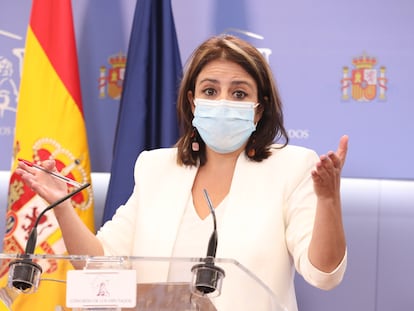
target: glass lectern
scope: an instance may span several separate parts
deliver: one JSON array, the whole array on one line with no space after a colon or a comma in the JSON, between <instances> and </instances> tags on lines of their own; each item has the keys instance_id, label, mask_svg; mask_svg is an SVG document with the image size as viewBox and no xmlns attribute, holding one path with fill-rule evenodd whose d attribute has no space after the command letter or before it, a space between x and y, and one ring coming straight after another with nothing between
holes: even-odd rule
<instances>
[{"instance_id":1,"label":"glass lectern","mask_svg":"<svg viewBox=\"0 0 414 311\"><path fill-rule=\"evenodd\" d=\"M131 311L135 310L144 311L188 311L192 310L207 311L253 311L287 311L284 307L280 305L276 296L263 282L241 264L232 259L210 258L174 258L152 257L106 257L39 255L28 255L24 257L20 255L0 254L0 260L9 262L9 271L7 289L1 289L0 298L4 304L9 305L15 295L29 295L45 282L55 282L66 287L66 310L81 311ZM64 261L77 269L69 269L64 280L56 280L48 278L43 278L41 263L45 260ZM126 308L122 303L128 302Z\"/></svg>"}]
</instances>

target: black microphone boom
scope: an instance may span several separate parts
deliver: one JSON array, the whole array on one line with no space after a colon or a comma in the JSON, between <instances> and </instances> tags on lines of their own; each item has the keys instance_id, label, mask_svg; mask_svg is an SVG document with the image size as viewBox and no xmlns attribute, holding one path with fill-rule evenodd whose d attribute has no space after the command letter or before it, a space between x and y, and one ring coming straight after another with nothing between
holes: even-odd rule
<instances>
[{"instance_id":1,"label":"black microphone boom","mask_svg":"<svg viewBox=\"0 0 414 311\"><path fill-rule=\"evenodd\" d=\"M86 183L81 186L73 191L67 194L67 195L53 203L44 209L37 217L34 225L28 239L27 244L26 242L25 254L33 254L36 245L37 239L37 227L41 219L46 212L52 209L83 190L91 185L89 184L91 183Z\"/></svg>"},{"instance_id":2,"label":"black microphone boom","mask_svg":"<svg viewBox=\"0 0 414 311\"><path fill-rule=\"evenodd\" d=\"M40 274L42 273L42 268L30 258L30 254L34 254L34 250L37 242L37 227L44 214L58 205L90 186L90 183L86 183L81 185L81 186L55 202L46 207L37 217L26 244L25 252L20 259L13 261L9 264L9 275L8 286L13 287L23 292L29 292L33 286L37 288L39 281Z\"/></svg>"},{"instance_id":3,"label":"black microphone boom","mask_svg":"<svg viewBox=\"0 0 414 311\"><path fill-rule=\"evenodd\" d=\"M216 254L217 246L218 242L217 225L215 210L213 206L209 196L206 189L204 189L204 194L213 219L214 225L214 229L209 241L207 252L207 258L215 258Z\"/></svg>"},{"instance_id":4,"label":"black microphone boom","mask_svg":"<svg viewBox=\"0 0 414 311\"><path fill-rule=\"evenodd\" d=\"M225 275L224 270L214 264L216 253L218 241L217 226L215 211L208 194L204 188L204 194L209 208L211 212L214 223L214 229L209 241L206 258L204 259L204 263L198 264L192 267L191 271L194 273L193 286L196 294L209 295L220 294L222 280Z\"/></svg>"}]
</instances>

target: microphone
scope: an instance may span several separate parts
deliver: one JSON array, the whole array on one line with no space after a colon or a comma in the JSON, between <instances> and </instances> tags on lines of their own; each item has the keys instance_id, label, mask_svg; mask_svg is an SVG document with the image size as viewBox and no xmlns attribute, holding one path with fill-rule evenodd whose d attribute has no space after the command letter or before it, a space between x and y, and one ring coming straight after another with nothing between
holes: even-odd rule
<instances>
[{"instance_id":1,"label":"microphone","mask_svg":"<svg viewBox=\"0 0 414 311\"><path fill-rule=\"evenodd\" d=\"M86 183L68 194L45 208L37 217L26 244L25 252L20 259L13 261L9 264L9 269L8 286L13 287L21 292L28 293L34 287L36 290L39 283L39 279L42 272L42 269L40 265L32 261L30 257L34 252L37 240L37 227L44 214L58 205L90 186L90 183Z\"/></svg>"},{"instance_id":2,"label":"microphone","mask_svg":"<svg viewBox=\"0 0 414 311\"><path fill-rule=\"evenodd\" d=\"M210 238L207 251L207 258L215 258L216 254L217 246L218 242L217 227L217 223L216 219L215 210L213 206L210 198L206 189L203 189L204 195L206 199L209 208L212 215L214 227L213 228L213 232Z\"/></svg>"},{"instance_id":3,"label":"microphone","mask_svg":"<svg viewBox=\"0 0 414 311\"><path fill-rule=\"evenodd\" d=\"M194 292L198 294L212 296L216 296L220 295L222 283L225 274L224 270L219 267L215 266L214 262L216 255L217 246L218 242L217 225L215 210L206 189L203 189L205 197L213 219L214 228L209 240L206 258L203 259L204 263L198 264L192 267L193 277L192 287Z\"/></svg>"}]
</instances>

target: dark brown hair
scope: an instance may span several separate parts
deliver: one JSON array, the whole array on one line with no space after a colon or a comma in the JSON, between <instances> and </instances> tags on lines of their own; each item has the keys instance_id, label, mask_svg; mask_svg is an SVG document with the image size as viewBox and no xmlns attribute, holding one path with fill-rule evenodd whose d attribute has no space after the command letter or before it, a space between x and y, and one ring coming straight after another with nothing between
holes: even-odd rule
<instances>
[{"instance_id":1,"label":"dark brown hair","mask_svg":"<svg viewBox=\"0 0 414 311\"><path fill-rule=\"evenodd\" d=\"M288 137L283 122L282 104L269 64L260 52L251 44L241 39L231 35L221 35L210 38L200 45L193 53L187 63L181 83L178 96L177 105L178 121L182 135L176 145L178 149L178 163L186 165L203 165L206 161L205 144L192 125L193 116L192 107L187 95L190 90L195 95L195 83L200 72L210 61L221 59L231 61L241 66L257 82L258 100L263 110L262 116L256 127L255 131L250 137L245 149L246 155L252 160L259 162L269 157L271 144L282 139L282 148L288 144ZM192 151L192 141L195 134L200 147L199 151Z\"/></svg>"}]
</instances>

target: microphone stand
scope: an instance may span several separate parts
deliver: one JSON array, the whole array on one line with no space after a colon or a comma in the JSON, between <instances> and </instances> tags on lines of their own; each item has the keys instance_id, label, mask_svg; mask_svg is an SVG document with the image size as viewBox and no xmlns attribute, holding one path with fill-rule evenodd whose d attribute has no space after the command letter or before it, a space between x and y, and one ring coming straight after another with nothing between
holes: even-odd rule
<instances>
[{"instance_id":1,"label":"microphone stand","mask_svg":"<svg viewBox=\"0 0 414 311\"><path fill-rule=\"evenodd\" d=\"M214 262L218 243L217 226L215 211L209 196L206 189L204 189L204 194L213 218L214 224L214 229L209 241L207 255L204 259L204 263L198 264L192 267L191 271L193 272L193 282L192 286L195 293L203 296L207 295L211 297L220 295L221 289L222 281L225 275L225 273L223 269L219 267L215 266Z\"/></svg>"},{"instance_id":2,"label":"microphone stand","mask_svg":"<svg viewBox=\"0 0 414 311\"><path fill-rule=\"evenodd\" d=\"M30 292L33 286L37 289L42 271L42 269L40 265L36 263L31 259L31 255L33 255L37 240L37 227L41 219L45 213L86 188L90 186L90 183L85 183L62 198L53 203L44 209L38 216L33 227L26 244L25 253L18 257L20 258L9 263L9 271L8 286L13 287L24 293Z\"/></svg>"}]
</instances>

